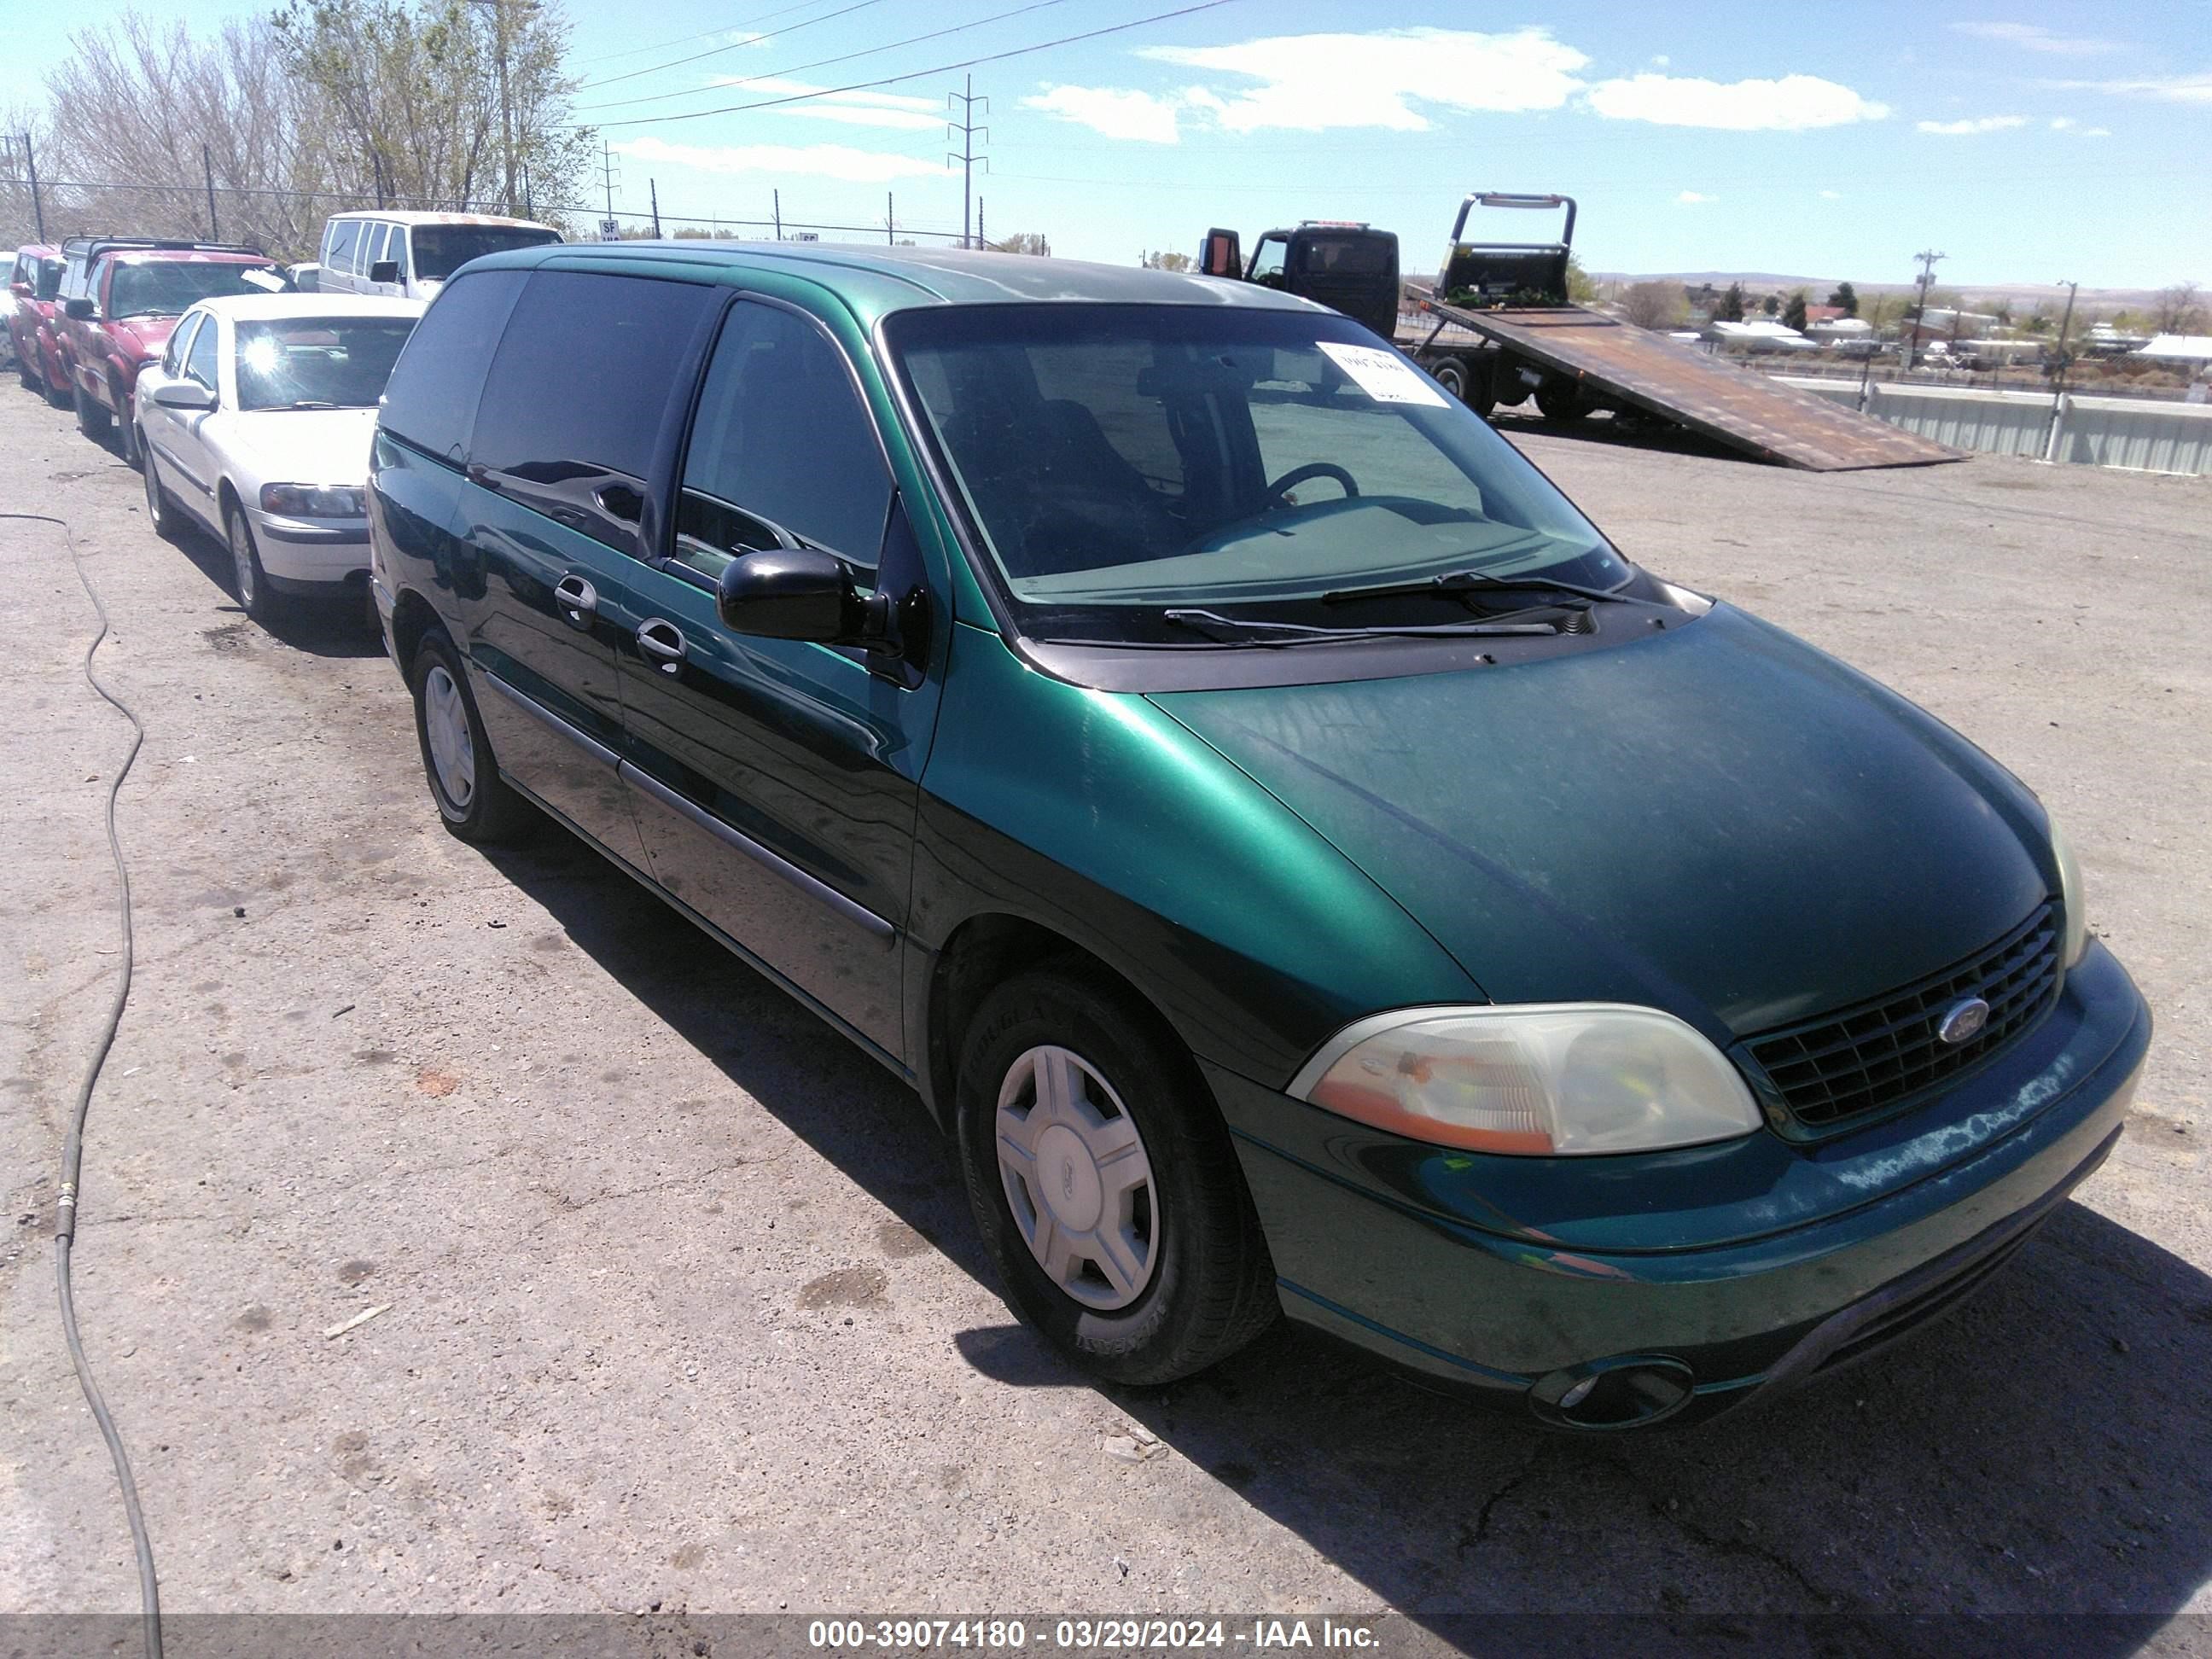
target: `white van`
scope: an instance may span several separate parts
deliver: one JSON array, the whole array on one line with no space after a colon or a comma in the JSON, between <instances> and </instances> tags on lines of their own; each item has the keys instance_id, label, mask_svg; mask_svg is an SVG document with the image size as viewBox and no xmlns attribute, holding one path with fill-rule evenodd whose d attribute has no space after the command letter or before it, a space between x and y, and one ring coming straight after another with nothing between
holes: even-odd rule
<instances>
[{"instance_id":1,"label":"white van","mask_svg":"<svg viewBox=\"0 0 2212 1659\"><path fill-rule=\"evenodd\" d=\"M376 210L334 215L327 221L319 253L319 291L431 300L454 270L473 258L504 250L561 242L562 235L555 228L529 221L483 215Z\"/></svg>"}]
</instances>

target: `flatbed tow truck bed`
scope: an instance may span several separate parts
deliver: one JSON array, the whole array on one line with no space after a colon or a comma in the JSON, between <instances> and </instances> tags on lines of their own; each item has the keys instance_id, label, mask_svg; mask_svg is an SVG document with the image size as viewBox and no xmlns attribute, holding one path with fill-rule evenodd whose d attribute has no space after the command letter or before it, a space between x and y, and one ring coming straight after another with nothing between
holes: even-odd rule
<instances>
[{"instance_id":1,"label":"flatbed tow truck bed","mask_svg":"<svg viewBox=\"0 0 2212 1659\"><path fill-rule=\"evenodd\" d=\"M1419 356L1440 322L1470 331L1516 359L1582 383L1601 404L1644 410L1765 461L1820 471L1929 465L1966 459L1963 453L1654 333L1577 307L1471 310L1440 301L1427 285L1409 282L1402 284L1408 303L1425 320L1407 348Z\"/></svg>"}]
</instances>

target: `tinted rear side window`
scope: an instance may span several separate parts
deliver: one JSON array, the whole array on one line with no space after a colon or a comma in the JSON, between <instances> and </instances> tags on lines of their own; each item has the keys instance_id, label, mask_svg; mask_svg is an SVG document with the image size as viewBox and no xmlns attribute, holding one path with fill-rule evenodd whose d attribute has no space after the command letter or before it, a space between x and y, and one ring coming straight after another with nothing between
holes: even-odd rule
<instances>
[{"instance_id":1,"label":"tinted rear side window","mask_svg":"<svg viewBox=\"0 0 2212 1659\"><path fill-rule=\"evenodd\" d=\"M492 271L476 275L447 287L415 329L384 392L380 425L384 429L432 455L458 465L466 453L471 428L489 367L527 275L520 271Z\"/></svg>"},{"instance_id":2,"label":"tinted rear side window","mask_svg":"<svg viewBox=\"0 0 2212 1659\"><path fill-rule=\"evenodd\" d=\"M706 314L721 298L719 289L636 277L540 271L532 274L492 362L468 453L471 462L546 483L580 469L617 472L642 482L650 471L653 449L683 362ZM460 289L483 279L460 278Z\"/></svg>"}]
</instances>

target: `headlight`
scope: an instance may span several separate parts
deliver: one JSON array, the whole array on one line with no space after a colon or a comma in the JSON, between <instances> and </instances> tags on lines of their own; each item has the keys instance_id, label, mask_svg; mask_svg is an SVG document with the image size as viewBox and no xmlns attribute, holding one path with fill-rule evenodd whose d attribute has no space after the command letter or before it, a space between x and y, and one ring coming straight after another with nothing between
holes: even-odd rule
<instances>
[{"instance_id":1,"label":"headlight","mask_svg":"<svg viewBox=\"0 0 2212 1659\"><path fill-rule=\"evenodd\" d=\"M339 519L363 517L365 512L363 487L307 486L290 483L264 484L260 492L260 506L264 512L294 517Z\"/></svg>"},{"instance_id":2,"label":"headlight","mask_svg":"<svg viewBox=\"0 0 2212 1659\"><path fill-rule=\"evenodd\" d=\"M2062 933L2061 958L2063 966L2070 969L2078 963L2086 952L2088 938L2082 878L2070 843L2054 819L2049 824L2053 854L2058 866L2061 887Z\"/></svg>"},{"instance_id":3,"label":"headlight","mask_svg":"<svg viewBox=\"0 0 2212 1659\"><path fill-rule=\"evenodd\" d=\"M1323 1047L1295 1079L1289 1092L1316 1105L1384 1130L1436 1144L1496 1153L1565 1155L1650 1151L1730 1139L1759 1128L1761 1117L1741 1075L1710 1042L1681 1021L1656 1009L1607 1003L1413 1009L1359 1021Z\"/></svg>"}]
</instances>

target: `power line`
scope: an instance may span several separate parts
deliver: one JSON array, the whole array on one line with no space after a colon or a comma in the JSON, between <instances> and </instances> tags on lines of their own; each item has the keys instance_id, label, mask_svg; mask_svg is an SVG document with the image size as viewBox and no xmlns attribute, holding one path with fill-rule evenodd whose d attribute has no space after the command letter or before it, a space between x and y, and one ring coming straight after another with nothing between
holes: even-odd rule
<instances>
[{"instance_id":1,"label":"power line","mask_svg":"<svg viewBox=\"0 0 2212 1659\"><path fill-rule=\"evenodd\" d=\"M1126 22L898 75L837 87L689 113L629 118L596 124L604 128L670 123L791 104L848 92L868 90L1026 56L1060 46L1123 33L1158 22L1212 10L1237 0L1200 0L1195 3Z\"/></svg>"},{"instance_id":2,"label":"power line","mask_svg":"<svg viewBox=\"0 0 2212 1659\"><path fill-rule=\"evenodd\" d=\"M881 3L883 0L854 0L854 3L768 33L711 48L676 60L597 81L580 83L579 89L586 89L658 73L744 46L756 46L762 42Z\"/></svg>"},{"instance_id":3,"label":"power line","mask_svg":"<svg viewBox=\"0 0 2212 1659\"><path fill-rule=\"evenodd\" d=\"M957 33L1065 3L1066 0L1030 0L1030 3L965 23L947 27L881 46L862 49L770 72L732 79L716 88L696 88L579 106L579 112L679 98L707 95L726 88L770 81Z\"/></svg>"},{"instance_id":4,"label":"power line","mask_svg":"<svg viewBox=\"0 0 2212 1659\"><path fill-rule=\"evenodd\" d=\"M617 61L630 57L665 50L671 47L747 28L757 23L769 21L818 3L820 0L799 0L799 3L786 6L732 23L644 46L599 55L603 61ZM749 40L732 44L751 44Z\"/></svg>"}]
</instances>

